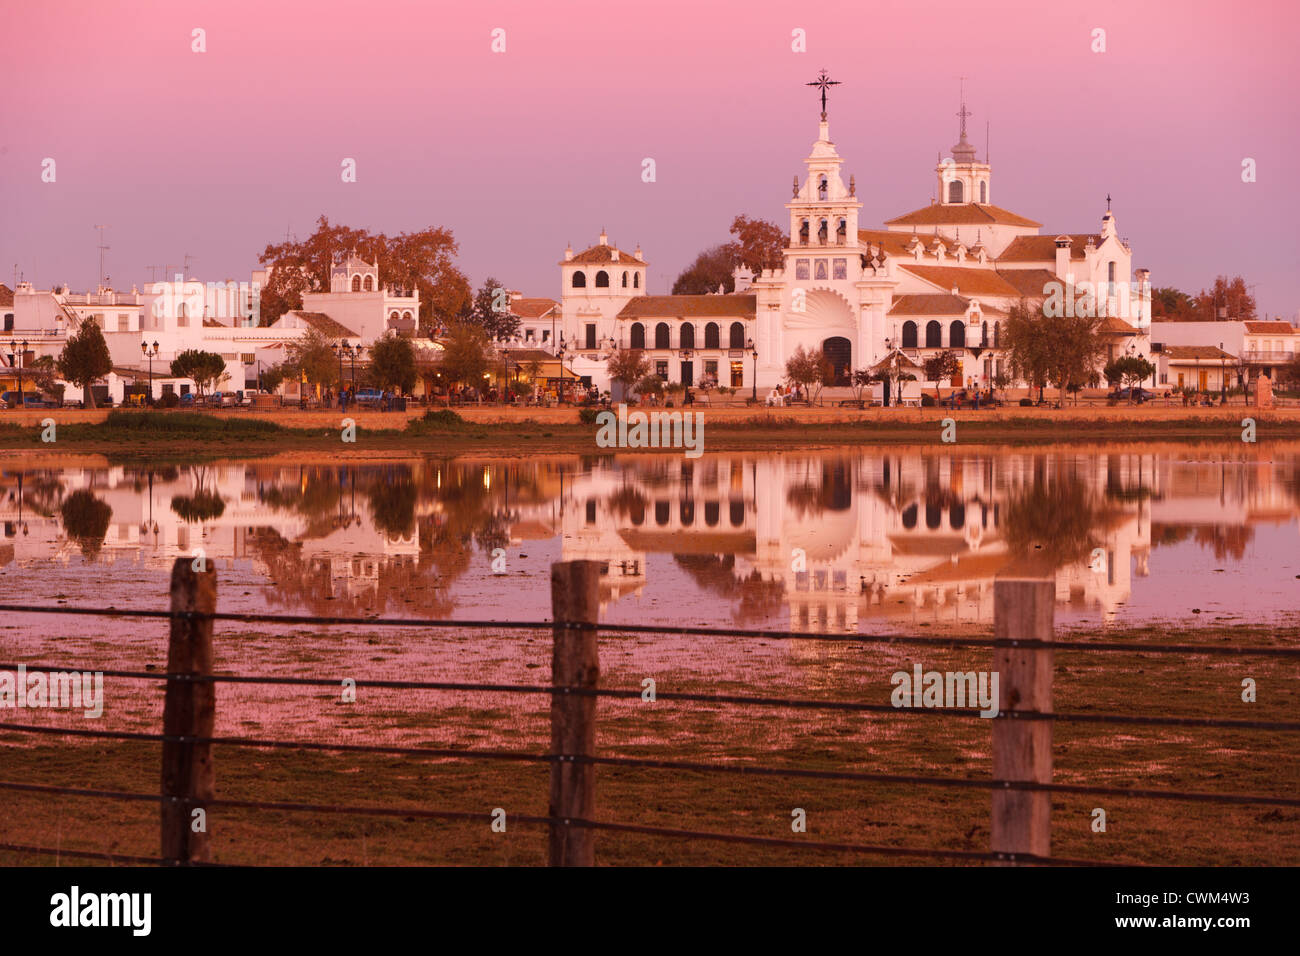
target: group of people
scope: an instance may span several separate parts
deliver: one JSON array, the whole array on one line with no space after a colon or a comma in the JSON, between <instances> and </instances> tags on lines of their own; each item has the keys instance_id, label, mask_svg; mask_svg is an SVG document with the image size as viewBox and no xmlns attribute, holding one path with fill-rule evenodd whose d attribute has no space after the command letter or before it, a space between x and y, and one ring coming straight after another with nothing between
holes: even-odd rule
<instances>
[{"instance_id":1,"label":"group of people","mask_svg":"<svg viewBox=\"0 0 1300 956\"><path fill-rule=\"evenodd\" d=\"M767 394L766 404L770 407L782 407L791 402L800 401L807 401L805 390L798 383L788 388L779 382L774 389Z\"/></svg>"}]
</instances>

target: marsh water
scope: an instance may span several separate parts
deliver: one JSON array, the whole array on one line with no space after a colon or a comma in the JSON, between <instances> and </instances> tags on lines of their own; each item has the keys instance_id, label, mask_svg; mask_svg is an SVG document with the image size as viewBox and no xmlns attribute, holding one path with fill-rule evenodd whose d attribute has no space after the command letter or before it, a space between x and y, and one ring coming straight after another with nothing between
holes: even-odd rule
<instances>
[{"instance_id":1,"label":"marsh water","mask_svg":"<svg viewBox=\"0 0 1300 956\"><path fill-rule=\"evenodd\" d=\"M1084 624L1229 621L1271 623L1300 609L1300 445L1128 445L1086 450L875 449L708 455L695 460L666 455L492 459L416 459L369 464L322 461L232 462L191 466L93 463L0 472L0 594L7 603L165 608L168 574L175 557L203 554L217 564L220 609L342 615L385 615L516 621L549 618L549 565L557 560L592 559L602 563L601 619L622 622L758 627L826 632L988 628L992 620L993 579L1015 557L1030 553L1056 569L1058 622ZM37 621L12 616L3 627L43 629Z\"/></svg>"}]
</instances>

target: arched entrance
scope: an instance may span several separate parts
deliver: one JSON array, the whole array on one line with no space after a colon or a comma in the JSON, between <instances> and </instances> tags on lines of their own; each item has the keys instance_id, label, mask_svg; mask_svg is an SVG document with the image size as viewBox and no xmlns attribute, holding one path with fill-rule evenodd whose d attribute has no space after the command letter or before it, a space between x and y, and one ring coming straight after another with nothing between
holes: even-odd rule
<instances>
[{"instance_id":1,"label":"arched entrance","mask_svg":"<svg viewBox=\"0 0 1300 956\"><path fill-rule=\"evenodd\" d=\"M835 386L846 386L850 384L852 347L849 339L841 336L836 336L825 339L822 344L822 351L830 363L833 370L833 375L829 384Z\"/></svg>"}]
</instances>

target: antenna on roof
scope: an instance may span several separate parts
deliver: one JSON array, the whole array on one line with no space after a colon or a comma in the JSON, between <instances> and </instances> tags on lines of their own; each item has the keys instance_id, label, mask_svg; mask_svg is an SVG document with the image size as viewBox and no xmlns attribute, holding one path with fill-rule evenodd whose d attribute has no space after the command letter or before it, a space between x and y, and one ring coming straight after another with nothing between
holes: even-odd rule
<instances>
[{"instance_id":1,"label":"antenna on roof","mask_svg":"<svg viewBox=\"0 0 1300 956\"><path fill-rule=\"evenodd\" d=\"M990 137L989 133L990 131L990 122L986 119L986 152L985 163L987 164L991 163L990 155L991 156L989 143Z\"/></svg>"}]
</instances>

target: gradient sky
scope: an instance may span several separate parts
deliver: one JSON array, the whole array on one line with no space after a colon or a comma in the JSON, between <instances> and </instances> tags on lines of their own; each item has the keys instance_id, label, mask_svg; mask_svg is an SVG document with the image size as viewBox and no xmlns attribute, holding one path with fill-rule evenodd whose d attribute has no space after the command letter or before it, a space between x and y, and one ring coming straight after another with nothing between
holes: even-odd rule
<instances>
[{"instance_id":1,"label":"gradient sky","mask_svg":"<svg viewBox=\"0 0 1300 956\"><path fill-rule=\"evenodd\" d=\"M198 279L246 279L265 243L309 234L317 217L389 233L438 225L451 228L460 244L459 263L477 286L488 274L528 294L558 297L561 253L593 244L603 225L621 247L643 246L653 292L662 292L701 248L725 240L734 214L784 221L790 182L816 137L817 93L803 85L824 66L842 83L830 100L831 135L857 182L864 227L929 203L937 154L956 142L959 76L966 76L972 137L983 158L985 122L992 122L993 199L1000 205L1044 223L1043 233L1094 231L1111 193L1120 233L1156 283L1196 292L1223 272L1255 283L1260 310L1292 317L1300 307L1297 6L1290 0L1227 3L1113 0L1085 4L887 0L872 2L509 2L164 0L126 3L8 0L0 42L0 280L11 284L14 264L41 288L66 281L77 291L96 285L99 222L109 224L106 269L118 289L150 281L149 265L179 267L188 252ZM355 157L359 182L341 183L340 162ZM808 53L791 52L791 30L806 29ZM490 53L490 32L506 29L506 53ZM656 159L657 183L641 182L642 158ZM190 52L194 27L206 29L207 53ZM1245 156L1258 162L1257 183L1240 181ZM45 156L57 161L57 183L39 179ZM1095 27L1107 30L1107 53L1089 49Z\"/></svg>"}]
</instances>

